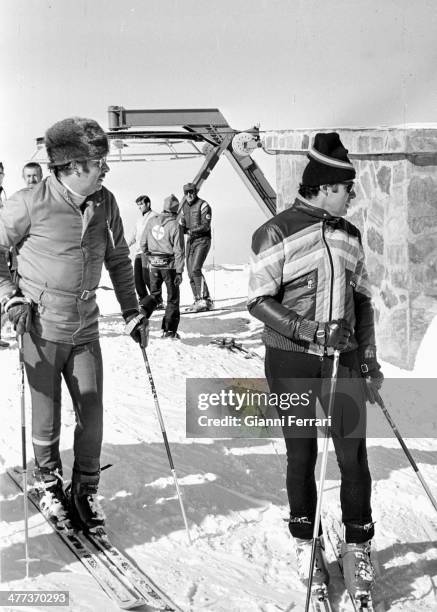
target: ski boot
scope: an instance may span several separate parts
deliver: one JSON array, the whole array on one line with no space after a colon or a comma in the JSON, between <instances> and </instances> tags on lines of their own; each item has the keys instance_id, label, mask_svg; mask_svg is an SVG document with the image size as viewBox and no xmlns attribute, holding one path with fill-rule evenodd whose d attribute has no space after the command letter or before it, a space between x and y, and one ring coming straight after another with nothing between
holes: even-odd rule
<instances>
[{"instance_id":1,"label":"ski boot","mask_svg":"<svg viewBox=\"0 0 437 612\"><path fill-rule=\"evenodd\" d=\"M56 529L66 529L71 528L71 523L68 508L67 498L64 491L62 476L58 470L54 471L42 468L36 468L34 474L35 480L33 486L36 492L38 499L41 513L54 525Z\"/></svg>"},{"instance_id":2,"label":"ski boot","mask_svg":"<svg viewBox=\"0 0 437 612\"><path fill-rule=\"evenodd\" d=\"M164 339L170 338L171 339L180 339L180 335L175 331L165 331L165 329L162 333L161 338Z\"/></svg>"},{"instance_id":3,"label":"ski boot","mask_svg":"<svg viewBox=\"0 0 437 612\"><path fill-rule=\"evenodd\" d=\"M211 299L209 298L202 298L198 300L197 300L194 307L194 312L203 312L208 311L213 309L213 303Z\"/></svg>"},{"instance_id":4,"label":"ski boot","mask_svg":"<svg viewBox=\"0 0 437 612\"><path fill-rule=\"evenodd\" d=\"M70 495L71 516L74 523L86 530L91 530L94 528L103 526L105 522L105 516L99 502L97 493L100 471L93 473L81 472L74 469Z\"/></svg>"},{"instance_id":5,"label":"ski boot","mask_svg":"<svg viewBox=\"0 0 437 612\"><path fill-rule=\"evenodd\" d=\"M316 538L315 559L312 581L312 592L317 594L321 600L327 593L327 586L329 583L329 575L326 564L325 551L323 536ZM298 538L294 538L296 548L297 566L299 575L304 585L308 587L308 581L312 548L312 540Z\"/></svg>"},{"instance_id":6,"label":"ski boot","mask_svg":"<svg viewBox=\"0 0 437 612\"><path fill-rule=\"evenodd\" d=\"M187 313L196 312L197 305L199 301L197 298L196 298L194 302L190 305L183 309L183 312Z\"/></svg>"},{"instance_id":7,"label":"ski boot","mask_svg":"<svg viewBox=\"0 0 437 612\"><path fill-rule=\"evenodd\" d=\"M340 550L340 558L343 568L344 581L347 590L361 608L366 608L371 595L371 591L375 576L375 572L371 560L370 553L371 539L363 543L350 543L342 542Z\"/></svg>"}]
</instances>

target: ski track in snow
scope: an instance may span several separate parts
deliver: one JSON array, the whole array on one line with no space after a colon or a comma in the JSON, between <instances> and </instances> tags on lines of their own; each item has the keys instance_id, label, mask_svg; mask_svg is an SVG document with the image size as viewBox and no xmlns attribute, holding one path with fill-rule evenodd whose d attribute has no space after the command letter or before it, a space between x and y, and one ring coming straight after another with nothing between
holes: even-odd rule
<instances>
[{"instance_id":1,"label":"ski track in snow","mask_svg":"<svg viewBox=\"0 0 437 612\"><path fill-rule=\"evenodd\" d=\"M262 358L246 359L242 353L233 353L209 344L215 337L234 337L263 358L259 325L245 310L245 297L228 298L245 294L247 270L239 265L206 273L210 287L215 286L217 304L229 307L230 311L180 319L181 341L160 340L161 312L154 314L151 323L151 339L148 354L195 544L189 548L140 350L125 336L113 291L99 290L104 377L105 418L102 463L114 465L102 474L100 491L110 534L118 546L126 551L185 611L272 612L304 609L305 595L297 575L291 541L288 534L284 444L282 440L248 439L187 439L185 435L185 378L190 377L264 377ZM383 574L375 594L384 598L389 611L435 611L437 607L437 516L395 438L369 440L368 451L373 481L373 504L379 563ZM70 611L118 610L38 515L30 512L30 555L40 560L31 564L31 578L24 579L22 498L5 475L0 473L2 489L1 531L3 536L1 569L3 589L61 589L70 591ZM16 342L0 353L2 387L1 470L21 463L19 401ZM406 440L433 493L437 495L436 441L432 438ZM67 479L71 468L74 416L70 400L64 388L61 450ZM339 517L339 484L335 456L330 448L324 507ZM332 575L331 592L335 610L350 611L337 566L328 549L329 568ZM435 346L437 323L432 325L423 346ZM32 456L30 441L30 404L27 392L28 457ZM412 375L387 364L386 372L402 377ZM182 303L190 303L189 287L183 283ZM436 416L421 405L421 415L433 422ZM429 362L420 354L421 374ZM105 277L101 285L111 284Z\"/></svg>"}]
</instances>

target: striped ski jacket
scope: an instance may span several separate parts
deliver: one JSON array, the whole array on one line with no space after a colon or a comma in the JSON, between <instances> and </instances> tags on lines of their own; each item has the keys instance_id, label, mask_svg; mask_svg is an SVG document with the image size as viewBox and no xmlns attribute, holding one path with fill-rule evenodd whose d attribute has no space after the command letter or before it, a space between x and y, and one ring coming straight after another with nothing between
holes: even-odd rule
<instances>
[{"instance_id":1,"label":"striped ski jacket","mask_svg":"<svg viewBox=\"0 0 437 612\"><path fill-rule=\"evenodd\" d=\"M317 343L300 339L298 331L304 327L316 332L318 323L342 318L347 320L353 331L346 351L375 344L374 318L369 281L365 266L363 249L359 230L344 218L334 217L324 210L313 206L299 195L292 207L282 212L262 225L253 235L249 284L248 307L250 313L265 323L263 338L266 345L286 350L305 352L321 355L325 350Z\"/></svg>"}]
</instances>

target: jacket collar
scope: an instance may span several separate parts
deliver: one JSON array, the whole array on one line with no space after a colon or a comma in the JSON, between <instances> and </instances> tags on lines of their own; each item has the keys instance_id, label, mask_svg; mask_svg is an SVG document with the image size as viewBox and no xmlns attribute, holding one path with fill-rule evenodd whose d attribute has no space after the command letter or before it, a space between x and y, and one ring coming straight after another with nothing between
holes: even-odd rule
<instances>
[{"instance_id":1,"label":"jacket collar","mask_svg":"<svg viewBox=\"0 0 437 612\"><path fill-rule=\"evenodd\" d=\"M50 175L45 179L50 186L56 194L64 199L69 205L79 209L79 205L73 203L68 191L64 185L58 180L54 174ZM90 195L85 198L84 203L88 205L94 204L95 206L99 206L102 200L102 190L99 190Z\"/></svg>"},{"instance_id":2,"label":"jacket collar","mask_svg":"<svg viewBox=\"0 0 437 612\"><path fill-rule=\"evenodd\" d=\"M312 205L310 201L300 195L298 195L294 201L293 208L297 209L309 215L318 219L326 221L329 226L335 227L339 225L344 225L344 221L342 217L337 217L333 216L327 211L316 206Z\"/></svg>"}]
</instances>

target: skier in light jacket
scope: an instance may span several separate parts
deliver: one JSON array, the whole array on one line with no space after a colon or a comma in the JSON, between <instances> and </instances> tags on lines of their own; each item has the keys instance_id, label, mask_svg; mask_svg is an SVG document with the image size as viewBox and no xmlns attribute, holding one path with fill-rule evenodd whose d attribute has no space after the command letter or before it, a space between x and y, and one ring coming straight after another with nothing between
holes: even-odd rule
<instances>
[{"instance_id":1,"label":"skier in light jacket","mask_svg":"<svg viewBox=\"0 0 437 612\"><path fill-rule=\"evenodd\" d=\"M141 195L136 198L135 202L142 216L138 220L135 227L135 231L128 241L128 246L136 245L136 251L134 263L134 273L135 287L140 300L150 294L150 278L147 257L141 249L141 241L147 225L149 221L159 214L151 209L151 201L148 195ZM160 296L158 301L162 301L162 296Z\"/></svg>"},{"instance_id":2,"label":"skier in light jacket","mask_svg":"<svg viewBox=\"0 0 437 612\"><path fill-rule=\"evenodd\" d=\"M109 169L105 159L109 149L107 136L95 120L73 117L58 122L46 131L45 141L52 174L33 188L19 191L10 198L0 212L0 247L17 247L17 265L16 278L12 279L3 257L0 262L0 297L2 308L13 324L18 335L23 335L24 361L32 399L32 435L41 508L53 522L65 522L72 518L86 528L104 524L104 516L97 499L97 488L99 483L103 409L102 393L103 387L102 356L100 351L96 295L103 264L108 269L128 331L136 341L146 342L147 319L139 310L135 293L132 269L119 211L115 198L102 184ZM76 417L71 497L71 513L69 517L61 479L62 467L59 445L61 426L61 380L63 376L72 399Z\"/></svg>"},{"instance_id":3,"label":"skier in light jacket","mask_svg":"<svg viewBox=\"0 0 437 612\"><path fill-rule=\"evenodd\" d=\"M179 287L182 281L182 274L184 267L184 244L183 233L177 219L179 200L172 194L164 200L163 212L149 222L141 242L141 246L148 258L150 271L151 295L157 302L161 291L162 284L166 283L167 293L167 304L162 323L162 338L180 338L177 333L180 317L180 292Z\"/></svg>"}]
</instances>

